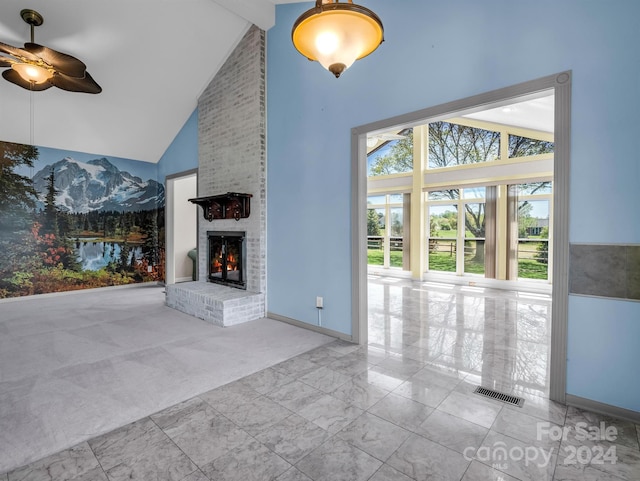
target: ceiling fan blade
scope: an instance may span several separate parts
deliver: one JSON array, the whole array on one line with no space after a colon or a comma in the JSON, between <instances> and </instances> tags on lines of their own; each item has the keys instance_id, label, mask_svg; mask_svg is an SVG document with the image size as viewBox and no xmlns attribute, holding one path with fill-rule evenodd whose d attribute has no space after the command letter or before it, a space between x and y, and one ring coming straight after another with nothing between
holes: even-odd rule
<instances>
[{"instance_id":1,"label":"ceiling fan blade","mask_svg":"<svg viewBox=\"0 0 640 481\"><path fill-rule=\"evenodd\" d=\"M95 94L101 93L102 89L95 81L88 72L85 71L84 78L78 78L66 75L57 71L50 80L53 85L61 89L73 92L79 92Z\"/></svg>"},{"instance_id":2,"label":"ceiling fan blade","mask_svg":"<svg viewBox=\"0 0 640 481\"><path fill-rule=\"evenodd\" d=\"M39 58L33 54L28 51L21 48L14 47L10 45L0 42L0 52L3 52L17 58L21 58L32 61L37 62Z\"/></svg>"},{"instance_id":3,"label":"ceiling fan blade","mask_svg":"<svg viewBox=\"0 0 640 481\"><path fill-rule=\"evenodd\" d=\"M0 67L11 67L11 66L15 61L7 57L0 55Z\"/></svg>"},{"instance_id":4,"label":"ceiling fan blade","mask_svg":"<svg viewBox=\"0 0 640 481\"><path fill-rule=\"evenodd\" d=\"M14 69L9 69L2 72L2 76L8 81L17 85L27 90L34 91L42 91L48 89L52 86L50 82L45 82L41 84L32 83L23 79Z\"/></svg>"},{"instance_id":5,"label":"ceiling fan blade","mask_svg":"<svg viewBox=\"0 0 640 481\"><path fill-rule=\"evenodd\" d=\"M30 53L38 57L58 71L68 76L78 78L82 78L85 76L86 66L82 61L72 56L35 43L25 43L25 49Z\"/></svg>"}]
</instances>

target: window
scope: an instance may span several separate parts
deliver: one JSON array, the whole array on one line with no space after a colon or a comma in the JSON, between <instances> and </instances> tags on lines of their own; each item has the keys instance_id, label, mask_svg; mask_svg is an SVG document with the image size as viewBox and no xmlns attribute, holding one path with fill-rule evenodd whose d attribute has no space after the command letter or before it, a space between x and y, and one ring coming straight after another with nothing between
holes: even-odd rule
<instances>
[{"instance_id":1,"label":"window","mask_svg":"<svg viewBox=\"0 0 640 481\"><path fill-rule=\"evenodd\" d=\"M500 133L488 130L447 122L434 122L429 125L429 151L428 168L433 169L494 161L499 158L500 148Z\"/></svg>"},{"instance_id":2,"label":"window","mask_svg":"<svg viewBox=\"0 0 640 481\"><path fill-rule=\"evenodd\" d=\"M541 154L553 153L554 144L552 142L534 139L513 135L509 135L509 158L522 157Z\"/></svg>"},{"instance_id":3,"label":"window","mask_svg":"<svg viewBox=\"0 0 640 481\"><path fill-rule=\"evenodd\" d=\"M552 182L537 182L539 183L518 184L511 187L512 196L515 192L517 204L517 262L519 278L547 280L549 271L549 233L551 216L550 211Z\"/></svg>"},{"instance_id":4,"label":"window","mask_svg":"<svg viewBox=\"0 0 640 481\"><path fill-rule=\"evenodd\" d=\"M368 196L367 239L368 265L409 269L409 254L405 247L405 229L404 194L386 194L384 195Z\"/></svg>"},{"instance_id":5,"label":"window","mask_svg":"<svg viewBox=\"0 0 640 481\"><path fill-rule=\"evenodd\" d=\"M378 196L368 196L367 201L368 206L367 225L367 246L368 250L369 264L382 266L384 262L383 247L383 235L385 228L385 212L386 196L380 195Z\"/></svg>"},{"instance_id":6,"label":"window","mask_svg":"<svg viewBox=\"0 0 640 481\"><path fill-rule=\"evenodd\" d=\"M486 219L484 202L466 202L464 205L465 226L464 239L464 272L468 273L485 275L485 225Z\"/></svg>"},{"instance_id":7,"label":"window","mask_svg":"<svg viewBox=\"0 0 640 481\"><path fill-rule=\"evenodd\" d=\"M429 192L427 196L429 237L428 270L434 271L478 274L485 275L485 225L486 219L484 199L486 195L486 187L472 187L461 189L454 189ZM458 253L460 246L464 246L462 252Z\"/></svg>"},{"instance_id":8,"label":"window","mask_svg":"<svg viewBox=\"0 0 640 481\"><path fill-rule=\"evenodd\" d=\"M454 204L430 203L428 208L429 222L428 265L430 270L445 272L456 272L456 262L458 222L458 205ZM428 193L430 198L437 193Z\"/></svg>"},{"instance_id":9,"label":"window","mask_svg":"<svg viewBox=\"0 0 640 481\"><path fill-rule=\"evenodd\" d=\"M367 164L368 176L381 176L402 173L409 173L413 171L413 129L406 129L400 134L394 134L382 135L375 146L367 153ZM383 140L389 137L395 137L391 140ZM375 140L376 136L371 138Z\"/></svg>"},{"instance_id":10,"label":"window","mask_svg":"<svg viewBox=\"0 0 640 481\"><path fill-rule=\"evenodd\" d=\"M369 263L386 268L411 269L414 277L427 272L449 273L501 280L532 279L549 279L551 251L549 227L552 221L552 195L550 181L554 160L553 117L529 118L532 105L540 103L539 99L517 102L517 108L499 107L423 124L416 127L368 135L367 144L369 204L368 225ZM422 219L423 231L419 237L410 232L417 220L408 209L418 210ZM408 265L409 249L421 255ZM553 105L553 96L544 97L543 106ZM422 172L413 172L413 164L425 166ZM421 241L416 245L409 243L411 239Z\"/></svg>"}]
</instances>

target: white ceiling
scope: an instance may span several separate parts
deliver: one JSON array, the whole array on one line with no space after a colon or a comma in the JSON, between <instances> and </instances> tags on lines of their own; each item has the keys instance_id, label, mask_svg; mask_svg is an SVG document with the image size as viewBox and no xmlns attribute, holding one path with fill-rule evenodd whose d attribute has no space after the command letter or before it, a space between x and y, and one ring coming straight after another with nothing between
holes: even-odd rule
<instances>
[{"instance_id":1,"label":"white ceiling","mask_svg":"<svg viewBox=\"0 0 640 481\"><path fill-rule=\"evenodd\" d=\"M465 117L477 119L504 125L519 127L550 133L554 133L554 96L552 92L544 96L534 96L534 98L527 98L523 100L494 107L490 106L478 112L462 115Z\"/></svg>"},{"instance_id":2,"label":"white ceiling","mask_svg":"<svg viewBox=\"0 0 640 481\"><path fill-rule=\"evenodd\" d=\"M20 9L33 8L44 16L44 24L35 29L35 42L80 58L104 91L97 95L67 92L56 88L32 93L0 78L0 140L151 162L157 162L197 105L197 100L252 23L266 30L275 23L275 4L299 2L293 0L31 0L0 0L0 41L19 47L29 40L29 27L20 17ZM465 115L473 118L553 132L553 97L527 99L507 109L504 105Z\"/></svg>"},{"instance_id":3,"label":"white ceiling","mask_svg":"<svg viewBox=\"0 0 640 481\"><path fill-rule=\"evenodd\" d=\"M87 65L87 70L104 90L98 95L66 92L56 88L32 93L0 78L0 140L49 147L152 162L158 161L197 105L198 98L252 23L266 30L275 23L275 3L293 3L297 0L29 0L0 0L0 42L20 47L29 40L29 27L20 17L20 9L32 8L44 16L44 25L35 28L35 42L79 58Z\"/></svg>"}]
</instances>

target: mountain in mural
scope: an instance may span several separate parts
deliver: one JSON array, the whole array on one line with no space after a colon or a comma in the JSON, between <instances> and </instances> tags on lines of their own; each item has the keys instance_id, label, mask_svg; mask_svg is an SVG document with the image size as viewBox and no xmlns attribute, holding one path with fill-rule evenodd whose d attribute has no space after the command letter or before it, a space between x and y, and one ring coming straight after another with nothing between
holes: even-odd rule
<instances>
[{"instance_id":1,"label":"mountain in mural","mask_svg":"<svg viewBox=\"0 0 640 481\"><path fill-rule=\"evenodd\" d=\"M94 159L87 162L80 162L68 156L52 165L47 165L33 176L34 187L39 195L38 207L41 208L47 191L48 179L53 168L56 189L58 193L56 197L56 204L60 209L73 213L85 213L97 210L127 212L152 209L164 206L164 186L152 179L144 181L140 178L120 170L105 158Z\"/></svg>"}]
</instances>

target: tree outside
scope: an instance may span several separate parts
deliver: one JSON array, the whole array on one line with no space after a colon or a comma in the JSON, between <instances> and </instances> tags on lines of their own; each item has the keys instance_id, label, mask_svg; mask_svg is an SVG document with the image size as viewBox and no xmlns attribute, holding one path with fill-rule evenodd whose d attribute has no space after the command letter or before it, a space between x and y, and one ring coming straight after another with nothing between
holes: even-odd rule
<instances>
[{"instance_id":1,"label":"tree outside","mask_svg":"<svg viewBox=\"0 0 640 481\"><path fill-rule=\"evenodd\" d=\"M377 211L374 209L368 209L367 214L367 236L381 236L380 224L380 220Z\"/></svg>"},{"instance_id":2,"label":"tree outside","mask_svg":"<svg viewBox=\"0 0 640 481\"><path fill-rule=\"evenodd\" d=\"M500 146L500 133L447 122L434 122L429 125L429 168L439 168L492 161L499 158Z\"/></svg>"},{"instance_id":3,"label":"tree outside","mask_svg":"<svg viewBox=\"0 0 640 481\"><path fill-rule=\"evenodd\" d=\"M395 140L389 143L390 147L387 154L376 156L375 152L369 155L374 155L374 160L371 164L369 170L369 175L374 176L387 175L401 173L412 172L413 168L413 129L407 129L403 139Z\"/></svg>"}]
</instances>

